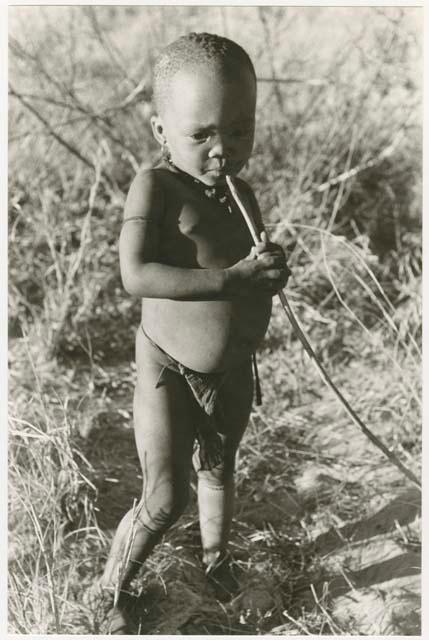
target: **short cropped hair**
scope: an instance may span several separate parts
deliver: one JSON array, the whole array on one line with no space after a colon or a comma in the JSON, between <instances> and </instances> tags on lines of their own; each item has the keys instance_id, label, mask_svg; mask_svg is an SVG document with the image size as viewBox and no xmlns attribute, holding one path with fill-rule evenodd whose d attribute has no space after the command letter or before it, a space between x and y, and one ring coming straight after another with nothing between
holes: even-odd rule
<instances>
[{"instance_id":1,"label":"short cropped hair","mask_svg":"<svg viewBox=\"0 0 429 640\"><path fill-rule=\"evenodd\" d=\"M183 68L207 64L215 66L223 71L230 72L241 66L248 68L256 83L256 73L252 62L249 56L243 48L235 42L227 38L213 34L192 32L179 38L171 43L162 50L155 63L153 71L153 98L155 106L158 110L162 109L168 95L170 83L175 74Z\"/></svg>"}]
</instances>

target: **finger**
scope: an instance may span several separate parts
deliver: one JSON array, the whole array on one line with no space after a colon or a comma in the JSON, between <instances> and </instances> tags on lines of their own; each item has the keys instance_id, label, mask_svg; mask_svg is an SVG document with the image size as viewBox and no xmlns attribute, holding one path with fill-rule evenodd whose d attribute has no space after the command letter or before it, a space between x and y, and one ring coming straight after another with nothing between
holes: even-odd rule
<instances>
[{"instance_id":1,"label":"finger","mask_svg":"<svg viewBox=\"0 0 429 640\"><path fill-rule=\"evenodd\" d=\"M255 248L258 255L259 255L267 251L268 247L267 243L263 242L260 242L255 245Z\"/></svg>"},{"instance_id":2,"label":"finger","mask_svg":"<svg viewBox=\"0 0 429 640\"><path fill-rule=\"evenodd\" d=\"M285 270L286 266L283 259L277 255L273 254L267 251L259 255L259 260L264 267L269 268L273 268Z\"/></svg>"},{"instance_id":3,"label":"finger","mask_svg":"<svg viewBox=\"0 0 429 640\"><path fill-rule=\"evenodd\" d=\"M269 283L272 284L282 282L284 277L284 273L282 270L278 269L272 269L265 271L264 275Z\"/></svg>"},{"instance_id":4,"label":"finger","mask_svg":"<svg viewBox=\"0 0 429 640\"><path fill-rule=\"evenodd\" d=\"M268 243L268 236L266 231L265 230L261 232L260 236L261 242L265 244Z\"/></svg>"},{"instance_id":5,"label":"finger","mask_svg":"<svg viewBox=\"0 0 429 640\"><path fill-rule=\"evenodd\" d=\"M285 271L289 269L288 268L286 261L285 261L283 256L276 254L272 254L270 251L270 254L275 263L276 267Z\"/></svg>"},{"instance_id":6,"label":"finger","mask_svg":"<svg viewBox=\"0 0 429 640\"><path fill-rule=\"evenodd\" d=\"M270 244L270 243L266 244L262 244L262 242L261 241L258 245L254 245L260 248L264 248L264 253L268 253L272 256L281 261L283 265L286 264L286 258L282 250Z\"/></svg>"},{"instance_id":7,"label":"finger","mask_svg":"<svg viewBox=\"0 0 429 640\"><path fill-rule=\"evenodd\" d=\"M285 273L290 274L291 272L288 265L285 260L283 256L276 254L272 254L270 253L269 255L272 257L273 262L273 266L281 270ZM268 254L264 254L264 255L268 255Z\"/></svg>"},{"instance_id":8,"label":"finger","mask_svg":"<svg viewBox=\"0 0 429 640\"><path fill-rule=\"evenodd\" d=\"M286 263L286 257L284 252L282 248L277 245L273 245L270 243L268 243L267 248L268 251L274 255L275 255L285 263Z\"/></svg>"},{"instance_id":9,"label":"finger","mask_svg":"<svg viewBox=\"0 0 429 640\"><path fill-rule=\"evenodd\" d=\"M285 286L290 275L290 271L285 269L272 269L264 273L265 277L267 277L269 282L274 286L277 286L279 290Z\"/></svg>"},{"instance_id":10,"label":"finger","mask_svg":"<svg viewBox=\"0 0 429 640\"><path fill-rule=\"evenodd\" d=\"M258 256L258 254L255 246L252 246L250 251L248 255L245 259L248 260L255 260Z\"/></svg>"},{"instance_id":11,"label":"finger","mask_svg":"<svg viewBox=\"0 0 429 640\"><path fill-rule=\"evenodd\" d=\"M262 243L259 243L253 247L258 255L266 251L267 249L266 245Z\"/></svg>"}]
</instances>

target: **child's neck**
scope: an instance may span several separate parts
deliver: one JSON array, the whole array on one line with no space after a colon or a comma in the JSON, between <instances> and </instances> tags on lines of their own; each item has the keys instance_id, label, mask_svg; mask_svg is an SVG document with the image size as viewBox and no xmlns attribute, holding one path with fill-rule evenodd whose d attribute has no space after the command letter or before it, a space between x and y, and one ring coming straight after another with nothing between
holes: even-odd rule
<instances>
[{"instance_id":1,"label":"child's neck","mask_svg":"<svg viewBox=\"0 0 429 640\"><path fill-rule=\"evenodd\" d=\"M228 212L232 213L232 203L227 185L210 186L179 168L174 163L170 158L162 158L161 162L164 168L166 168L182 177L187 183L197 188L208 198L216 201L228 210Z\"/></svg>"}]
</instances>

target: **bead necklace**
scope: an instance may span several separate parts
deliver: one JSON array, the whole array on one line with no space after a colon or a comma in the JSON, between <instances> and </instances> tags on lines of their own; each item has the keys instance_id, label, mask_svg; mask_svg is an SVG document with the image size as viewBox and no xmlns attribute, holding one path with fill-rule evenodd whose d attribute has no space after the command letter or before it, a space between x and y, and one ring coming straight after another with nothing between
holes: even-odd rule
<instances>
[{"instance_id":1,"label":"bead necklace","mask_svg":"<svg viewBox=\"0 0 429 640\"><path fill-rule=\"evenodd\" d=\"M197 185L207 198L217 201L222 207L226 208L229 213L233 213L233 209L229 191L227 185L214 186L210 187L198 179L185 172L179 168L168 157L167 161L170 166L181 176L190 183Z\"/></svg>"}]
</instances>

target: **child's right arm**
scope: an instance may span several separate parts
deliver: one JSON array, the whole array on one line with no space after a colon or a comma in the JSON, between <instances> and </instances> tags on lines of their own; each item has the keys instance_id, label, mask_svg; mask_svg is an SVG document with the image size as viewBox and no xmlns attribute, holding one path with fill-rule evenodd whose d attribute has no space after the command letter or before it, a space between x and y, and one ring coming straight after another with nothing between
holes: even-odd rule
<instances>
[{"instance_id":1,"label":"child's right arm","mask_svg":"<svg viewBox=\"0 0 429 640\"><path fill-rule=\"evenodd\" d=\"M167 298L177 300L210 300L223 299L255 293L273 295L284 286L284 277L278 259L268 252L257 259L254 250L248 256L231 267L225 269L183 268L160 263L158 254L159 238L165 205L165 197L153 171L138 173L130 188L125 207L124 223L119 240L119 252L122 281L127 292L137 297L158 298Z\"/></svg>"}]
</instances>

